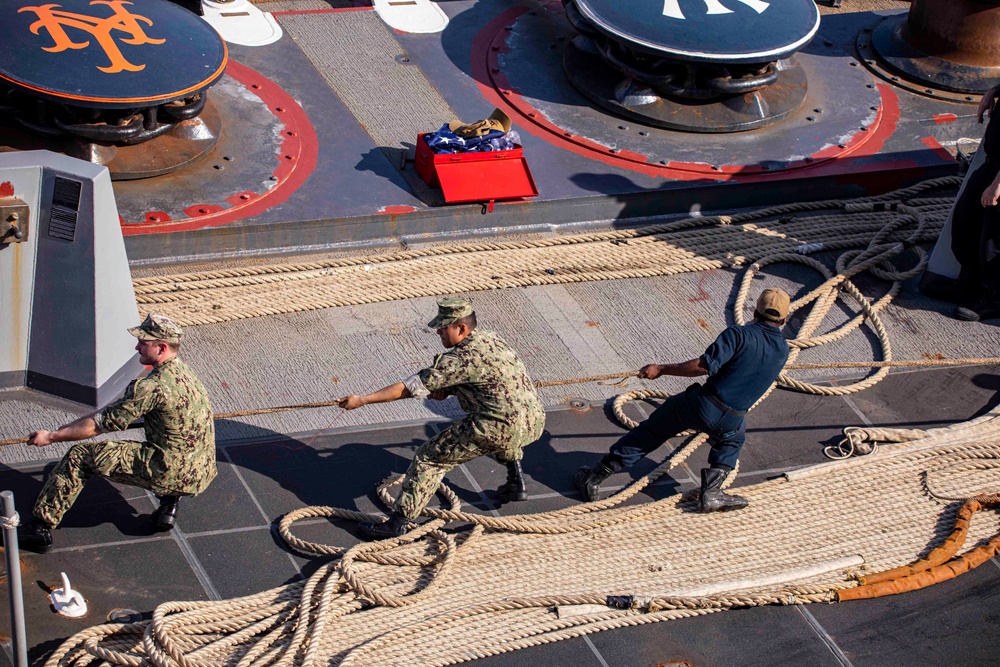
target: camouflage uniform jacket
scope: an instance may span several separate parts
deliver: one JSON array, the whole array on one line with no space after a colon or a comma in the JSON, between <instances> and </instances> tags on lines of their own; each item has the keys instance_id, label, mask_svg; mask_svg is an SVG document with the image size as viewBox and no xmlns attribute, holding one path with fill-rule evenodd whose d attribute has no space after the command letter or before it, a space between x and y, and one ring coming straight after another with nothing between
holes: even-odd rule
<instances>
[{"instance_id":1,"label":"camouflage uniform jacket","mask_svg":"<svg viewBox=\"0 0 1000 667\"><path fill-rule=\"evenodd\" d=\"M509 445L524 446L538 437L544 425L544 411L525 366L512 349L494 332L474 330L456 346L436 356L432 366L421 371L416 375L427 391L444 390L447 395L454 395L474 425L474 430L486 440L503 440Z\"/></svg>"},{"instance_id":2,"label":"camouflage uniform jacket","mask_svg":"<svg viewBox=\"0 0 1000 667\"><path fill-rule=\"evenodd\" d=\"M121 399L105 408L94 417L102 432L126 430L138 417L143 417L146 442L150 459L148 468L156 477L157 486L182 494L196 494L204 491L217 474L213 415L206 389L188 366L178 358L174 358L154 368L146 377L135 380L129 385Z\"/></svg>"}]
</instances>

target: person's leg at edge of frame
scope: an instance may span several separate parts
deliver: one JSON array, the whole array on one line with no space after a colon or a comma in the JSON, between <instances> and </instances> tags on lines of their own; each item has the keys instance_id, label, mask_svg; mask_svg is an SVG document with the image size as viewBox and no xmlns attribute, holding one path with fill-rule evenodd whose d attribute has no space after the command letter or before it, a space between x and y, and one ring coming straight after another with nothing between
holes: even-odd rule
<instances>
[{"instance_id":1,"label":"person's leg at edge of frame","mask_svg":"<svg viewBox=\"0 0 1000 667\"><path fill-rule=\"evenodd\" d=\"M973 320L978 319L972 309L985 293L982 273L983 267L981 254L983 233L990 223L990 215L996 215L995 207L984 208L981 201L983 190L989 186L1000 170L1000 165L988 162L971 174L955 204L952 216L951 239L951 249L960 266L959 277L952 284L936 286L932 283L927 293L931 297L958 304L955 315L958 319Z\"/></svg>"},{"instance_id":2,"label":"person's leg at edge of frame","mask_svg":"<svg viewBox=\"0 0 1000 667\"><path fill-rule=\"evenodd\" d=\"M746 420L740 417L737 427L713 436L711 442L712 447L708 459L709 467L701 470L701 486L699 504L699 511L703 513L737 510L745 507L750 503L745 497L724 493L722 486L737 464L739 454L745 441Z\"/></svg>"},{"instance_id":3,"label":"person's leg at edge of frame","mask_svg":"<svg viewBox=\"0 0 1000 667\"><path fill-rule=\"evenodd\" d=\"M1000 206L993 206L985 209L980 238L978 244L978 260L980 284L979 297L973 302L961 305L955 309L954 315L958 320L975 321L993 319L1000 317L1000 259Z\"/></svg>"},{"instance_id":4,"label":"person's leg at edge of frame","mask_svg":"<svg viewBox=\"0 0 1000 667\"><path fill-rule=\"evenodd\" d=\"M697 424L690 423L694 413L689 406L687 391L672 396L654 411L652 415L616 442L609 451L593 469L586 466L580 468L575 477L575 484L585 501L597 501L600 496L600 485L613 474L623 469L632 467L645 456L660 447L665 441L690 428L697 428Z\"/></svg>"}]
</instances>

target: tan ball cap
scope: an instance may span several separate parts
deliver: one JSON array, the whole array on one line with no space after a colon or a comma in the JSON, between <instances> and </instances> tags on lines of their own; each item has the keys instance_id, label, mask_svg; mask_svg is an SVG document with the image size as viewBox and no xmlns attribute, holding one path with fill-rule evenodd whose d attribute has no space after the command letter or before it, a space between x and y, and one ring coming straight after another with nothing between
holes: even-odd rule
<instances>
[{"instance_id":1,"label":"tan ball cap","mask_svg":"<svg viewBox=\"0 0 1000 667\"><path fill-rule=\"evenodd\" d=\"M788 294L782 290L775 288L767 288L760 295L757 301L756 310L757 315L762 319L774 322L780 322L787 318L790 305L790 298Z\"/></svg>"}]
</instances>

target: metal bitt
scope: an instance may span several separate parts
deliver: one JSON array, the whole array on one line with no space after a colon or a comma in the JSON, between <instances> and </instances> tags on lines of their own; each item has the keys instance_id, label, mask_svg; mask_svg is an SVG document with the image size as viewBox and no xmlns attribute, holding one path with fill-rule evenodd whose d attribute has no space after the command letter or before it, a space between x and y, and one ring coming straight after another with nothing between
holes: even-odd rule
<instances>
[{"instance_id":1,"label":"metal bitt","mask_svg":"<svg viewBox=\"0 0 1000 667\"><path fill-rule=\"evenodd\" d=\"M27 651L19 552L17 537L17 527L19 520L15 507L14 497L12 491L4 491L0 493L3 504L3 537L8 575L13 645L16 667L28 667Z\"/></svg>"},{"instance_id":2,"label":"metal bitt","mask_svg":"<svg viewBox=\"0 0 1000 667\"><path fill-rule=\"evenodd\" d=\"M1000 80L1000 0L913 0L908 13L884 18L870 33L870 45L876 61L868 66L878 66L906 80L932 89L918 91L933 95L936 89L952 93L972 93L975 99ZM857 43L864 56L866 36L862 35Z\"/></svg>"},{"instance_id":3,"label":"metal bitt","mask_svg":"<svg viewBox=\"0 0 1000 667\"><path fill-rule=\"evenodd\" d=\"M566 17L578 33L564 54L563 65L569 81L589 99L623 117L654 126L704 133L744 131L770 125L794 113L805 100L807 82L804 70L793 59L794 52L809 42L819 25L819 15L812 0L785 2L780 13L769 3L756 0L732 0L727 3L708 1L699 13L697 4L644 0L629 4L606 0L563 0Z\"/></svg>"}]
</instances>

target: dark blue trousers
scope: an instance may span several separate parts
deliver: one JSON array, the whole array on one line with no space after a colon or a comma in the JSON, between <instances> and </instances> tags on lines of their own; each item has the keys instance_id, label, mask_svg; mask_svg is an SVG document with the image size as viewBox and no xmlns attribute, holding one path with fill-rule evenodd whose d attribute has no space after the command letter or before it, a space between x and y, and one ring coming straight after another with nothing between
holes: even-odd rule
<instances>
[{"instance_id":1,"label":"dark blue trousers","mask_svg":"<svg viewBox=\"0 0 1000 667\"><path fill-rule=\"evenodd\" d=\"M960 198L956 201L953 219L951 247L956 258L961 265L962 274L978 286L990 292L1000 287L1000 206L983 207L981 203L982 193L992 182L1000 171L1000 158L987 158L986 162L969 176Z\"/></svg>"},{"instance_id":2,"label":"dark blue trousers","mask_svg":"<svg viewBox=\"0 0 1000 667\"><path fill-rule=\"evenodd\" d=\"M745 441L746 422L742 413L722 409L702 395L701 385L693 384L685 392L670 397L648 418L614 444L610 450L610 457L619 459L624 467L632 467L644 456L658 448L668 439L688 429L707 433L710 439L711 449L708 460L709 464L735 468L739 453Z\"/></svg>"}]
</instances>

